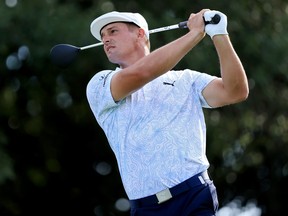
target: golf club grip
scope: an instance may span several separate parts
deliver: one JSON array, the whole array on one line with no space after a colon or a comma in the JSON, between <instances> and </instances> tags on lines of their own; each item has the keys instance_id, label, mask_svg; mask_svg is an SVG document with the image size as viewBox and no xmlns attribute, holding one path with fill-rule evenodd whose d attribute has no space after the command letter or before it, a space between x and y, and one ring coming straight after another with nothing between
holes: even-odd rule
<instances>
[{"instance_id":1,"label":"golf club grip","mask_svg":"<svg viewBox=\"0 0 288 216\"><path fill-rule=\"evenodd\" d=\"M206 21L204 18L203 16L203 18L205 25L210 24L218 24L220 22L221 18L219 14L215 14L210 21ZM187 21L182 21L184 22L181 22L178 24L179 28L187 28Z\"/></svg>"}]
</instances>

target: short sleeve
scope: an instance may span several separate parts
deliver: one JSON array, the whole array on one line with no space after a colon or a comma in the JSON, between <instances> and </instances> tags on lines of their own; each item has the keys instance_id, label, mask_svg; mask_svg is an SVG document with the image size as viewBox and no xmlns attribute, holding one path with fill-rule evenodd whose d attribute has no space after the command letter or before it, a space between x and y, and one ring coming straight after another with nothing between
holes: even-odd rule
<instances>
[{"instance_id":1,"label":"short sleeve","mask_svg":"<svg viewBox=\"0 0 288 216\"><path fill-rule=\"evenodd\" d=\"M113 76L117 71L108 70L104 70L104 71L99 72L93 76L87 85L86 92L87 99L91 109L96 119L101 126L101 123L105 120L105 116L104 114L108 112L109 109L113 107L118 105L114 100L111 93L110 88L110 86L111 80Z\"/></svg>"}]
</instances>

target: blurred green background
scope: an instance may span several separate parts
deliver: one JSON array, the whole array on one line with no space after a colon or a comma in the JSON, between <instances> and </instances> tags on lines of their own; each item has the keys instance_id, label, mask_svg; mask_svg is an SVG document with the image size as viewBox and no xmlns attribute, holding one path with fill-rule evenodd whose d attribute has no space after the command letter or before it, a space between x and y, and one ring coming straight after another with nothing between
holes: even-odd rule
<instances>
[{"instance_id":1,"label":"blurred green background","mask_svg":"<svg viewBox=\"0 0 288 216\"><path fill-rule=\"evenodd\" d=\"M54 45L64 43L80 46L86 46L97 42L90 33L90 23L98 16L111 10L138 12L145 16L151 29L171 25L186 20L192 12L197 12L203 8L209 8L224 12L228 18L228 31L235 48L243 62L249 80L250 94L246 101L236 105L205 111L207 123L207 153L211 164L210 173L217 187L221 209L239 209L229 216L240 215L251 206L257 206L263 216L277 216L286 211L288 164L288 118L287 114L288 94L288 2L283 0L224 1L188 1L156 0L152 1L106 0L3 0L0 4L0 163L0 216L65 215L100 216L129 215L129 206L122 185L114 156L101 129L96 122L86 99L86 86L90 78L100 70L116 68L107 59L101 46L83 51L69 67L62 69L52 64L49 55L51 49ZM179 63L176 68L190 68L219 76L218 59L210 37L208 36ZM187 29L178 29L151 35L152 51L186 33Z\"/></svg>"}]
</instances>

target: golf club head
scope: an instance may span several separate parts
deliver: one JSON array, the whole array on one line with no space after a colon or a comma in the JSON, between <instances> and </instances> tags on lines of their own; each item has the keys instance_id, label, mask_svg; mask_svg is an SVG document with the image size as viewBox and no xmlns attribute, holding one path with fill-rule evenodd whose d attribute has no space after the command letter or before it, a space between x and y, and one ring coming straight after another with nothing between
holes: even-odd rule
<instances>
[{"instance_id":1,"label":"golf club head","mask_svg":"<svg viewBox=\"0 0 288 216\"><path fill-rule=\"evenodd\" d=\"M80 48L72 45L66 44L58 44L51 48L50 55L52 63L62 68L65 68L75 61L76 58L80 50Z\"/></svg>"}]
</instances>

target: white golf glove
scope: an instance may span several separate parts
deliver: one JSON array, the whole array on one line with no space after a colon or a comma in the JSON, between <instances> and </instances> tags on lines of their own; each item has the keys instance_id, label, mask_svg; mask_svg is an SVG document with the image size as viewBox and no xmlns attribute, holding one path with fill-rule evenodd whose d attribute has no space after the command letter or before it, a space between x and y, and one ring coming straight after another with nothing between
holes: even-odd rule
<instances>
[{"instance_id":1,"label":"white golf glove","mask_svg":"<svg viewBox=\"0 0 288 216\"><path fill-rule=\"evenodd\" d=\"M205 27L205 31L211 38L211 39L216 35L226 35L228 34L227 29L227 16L219 11L212 10L210 11L206 11L204 14L204 20L210 22L215 15L216 14L218 14L220 17L221 18L219 23L217 24L207 24Z\"/></svg>"}]
</instances>

